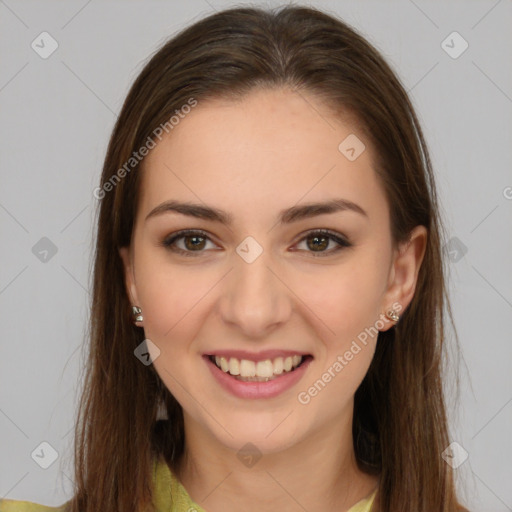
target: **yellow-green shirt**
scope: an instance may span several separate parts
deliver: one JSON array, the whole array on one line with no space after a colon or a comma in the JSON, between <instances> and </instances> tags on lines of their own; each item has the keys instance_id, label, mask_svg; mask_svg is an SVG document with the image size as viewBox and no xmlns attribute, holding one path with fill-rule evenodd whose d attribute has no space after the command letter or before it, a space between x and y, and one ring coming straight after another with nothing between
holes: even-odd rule
<instances>
[{"instance_id":1,"label":"yellow-green shirt","mask_svg":"<svg viewBox=\"0 0 512 512\"><path fill-rule=\"evenodd\" d=\"M154 499L155 509L159 512L207 512L201 507L192 501L186 490L165 462L161 461L156 461L155 466L154 481L155 485L154 492ZM0 499L0 512L65 512L65 504L59 507L51 507L42 505L27 501L12 500ZM370 512L377 490L375 490L370 496L360 501L352 507L348 512Z\"/></svg>"}]
</instances>

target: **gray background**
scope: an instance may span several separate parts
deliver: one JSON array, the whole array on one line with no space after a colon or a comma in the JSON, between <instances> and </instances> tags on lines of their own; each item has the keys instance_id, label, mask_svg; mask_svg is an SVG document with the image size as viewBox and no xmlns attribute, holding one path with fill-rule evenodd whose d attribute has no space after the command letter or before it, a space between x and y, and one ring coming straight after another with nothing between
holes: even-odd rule
<instances>
[{"instance_id":1,"label":"gray background","mask_svg":"<svg viewBox=\"0 0 512 512\"><path fill-rule=\"evenodd\" d=\"M81 1L53 2L0 0L0 157L1 161L0 216L1 237L0 296L2 327L0 367L0 496L58 506L71 496L71 442L88 308L95 200L91 192L97 186L109 135L129 87L149 55L178 29L234 2L195 0L183 5L168 1ZM456 471L461 495L472 511L512 511L512 403L511 340L512 300L512 148L512 4L510 0L461 2L393 1L314 1L312 5L336 13L362 32L394 66L409 92L422 122L432 155L449 233L450 289L462 351L460 408L456 409L450 393L449 407L452 436L470 455ZM56 51L44 60L30 45L45 30L59 43ZM447 54L441 43L456 30L470 46L457 59ZM39 466L52 452L40 444L47 441L59 454L48 470ZM449 390L455 389L454 357L447 371ZM447 39L454 53L462 48L461 41Z\"/></svg>"}]
</instances>

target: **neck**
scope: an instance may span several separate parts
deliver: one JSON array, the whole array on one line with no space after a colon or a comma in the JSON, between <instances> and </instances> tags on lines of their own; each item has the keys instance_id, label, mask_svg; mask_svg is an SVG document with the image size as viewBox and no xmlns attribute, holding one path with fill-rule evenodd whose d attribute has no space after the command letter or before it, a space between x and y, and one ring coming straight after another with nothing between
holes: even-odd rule
<instances>
[{"instance_id":1,"label":"neck","mask_svg":"<svg viewBox=\"0 0 512 512\"><path fill-rule=\"evenodd\" d=\"M251 467L244 466L237 456L237 452L219 443L191 418L185 418L186 450L176 472L179 479L193 500L209 512L228 512L272 510L285 510L293 512L336 510L340 512L348 511L354 504L371 494L377 485L378 478L364 473L357 467L352 438L352 414L343 421L331 424L284 450L276 453L266 453Z\"/></svg>"}]
</instances>

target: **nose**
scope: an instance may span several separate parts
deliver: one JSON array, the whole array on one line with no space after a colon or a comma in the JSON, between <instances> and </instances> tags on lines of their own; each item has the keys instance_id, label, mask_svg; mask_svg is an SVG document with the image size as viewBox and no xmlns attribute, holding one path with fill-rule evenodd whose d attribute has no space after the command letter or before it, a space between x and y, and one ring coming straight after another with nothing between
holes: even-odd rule
<instances>
[{"instance_id":1,"label":"nose","mask_svg":"<svg viewBox=\"0 0 512 512\"><path fill-rule=\"evenodd\" d=\"M264 339L274 330L285 324L291 315L293 294L286 285L286 280L279 266L272 258L269 251L264 251L253 260L240 256L236 251L233 255L233 267L222 284L219 310L223 321L239 331L239 335L245 338L258 339Z\"/></svg>"}]
</instances>

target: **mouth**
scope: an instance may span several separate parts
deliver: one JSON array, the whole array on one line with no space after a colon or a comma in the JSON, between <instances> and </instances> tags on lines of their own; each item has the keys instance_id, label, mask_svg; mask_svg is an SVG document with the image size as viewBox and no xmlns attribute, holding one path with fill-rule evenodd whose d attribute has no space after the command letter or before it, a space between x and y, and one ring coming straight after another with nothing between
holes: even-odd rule
<instances>
[{"instance_id":1,"label":"mouth","mask_svg":"<svg viewBox=\"0 0 512 512\"><path fill-rule=\"evenodd\" d=\"M256 361L248 359L241 359L234 357L228 357L211 354L206 356L215 366L238 381L247 382L266 382L278 379L283 376L294 372L300 367L313 358L310 354L297 354L272 358Z\"/></svg>"}]
</instances>

